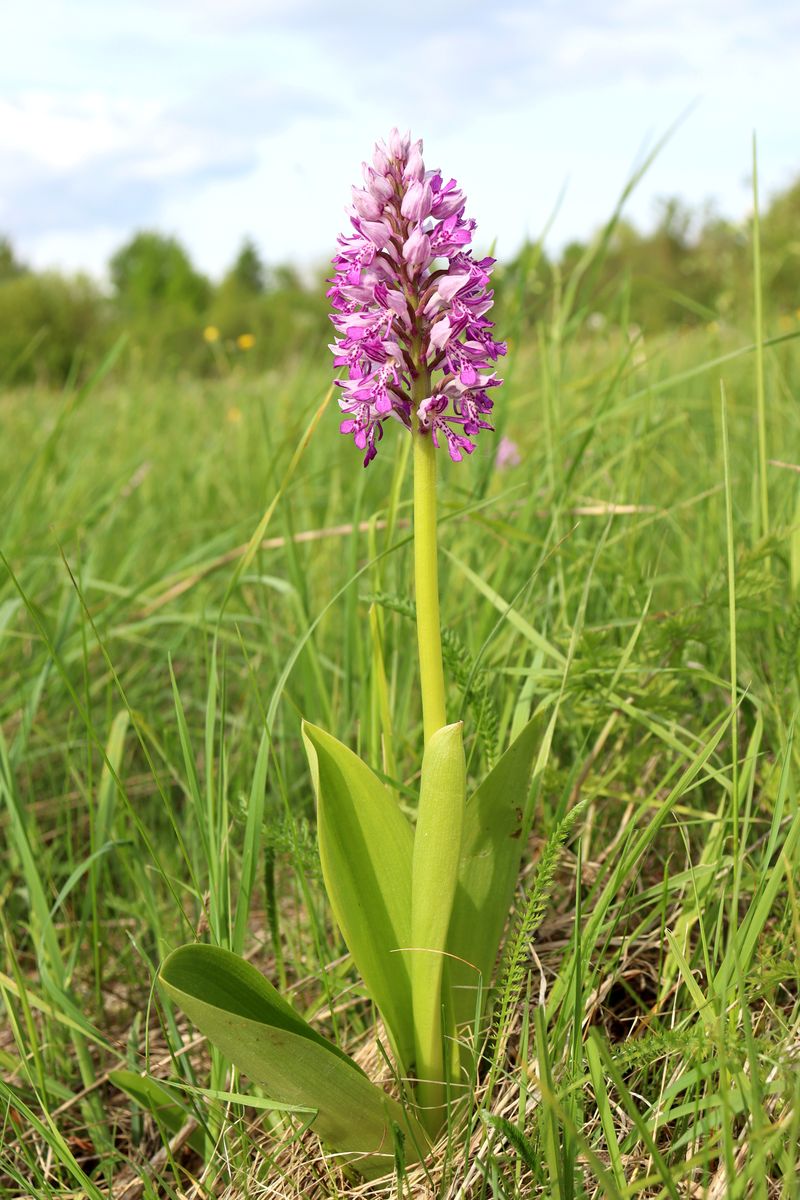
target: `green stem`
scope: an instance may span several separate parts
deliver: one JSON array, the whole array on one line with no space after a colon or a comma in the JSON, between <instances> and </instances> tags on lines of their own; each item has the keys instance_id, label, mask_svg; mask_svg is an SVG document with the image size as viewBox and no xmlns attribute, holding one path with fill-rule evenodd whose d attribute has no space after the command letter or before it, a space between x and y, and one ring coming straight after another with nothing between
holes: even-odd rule
<instances>
[{"instance_id":1,"label":"green stem","mask_svg":"<svg viewBox=\"0 0 800 1200\"><path fill-rule=\"evenodd\" d=\"M442 658L438 578L436 496L436 451L430 435L421 433L417 427L416 418L412 434L414 445L414 538L416 614L425 745L434 733L446 724L444 679ZM429 394L430 373L422 369L411 388L414 407Z\"/></svg>"}]
</instances>

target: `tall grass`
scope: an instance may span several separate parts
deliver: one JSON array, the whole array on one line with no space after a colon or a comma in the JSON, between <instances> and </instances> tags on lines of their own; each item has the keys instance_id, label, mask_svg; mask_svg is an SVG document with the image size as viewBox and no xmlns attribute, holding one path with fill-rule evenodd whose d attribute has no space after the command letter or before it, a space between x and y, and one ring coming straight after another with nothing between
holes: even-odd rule
<instances>
[{"instance_id":1,"label":"tall grass","mask_svg":"<svg viewBox=\"0 0 800 1200\"><path fill-rule=\"evenodd\" d=\"M314 842L311 789L298 734L301 714L351 743L409 800L421 719L410 619L410 486L401 431L366 473L337 431L318 348L279 376L157 386L110 376L60 394L19 391L0 396L3 572L0 576L0 776L2 972L2 1196L335 1196L356 1191L308 1138L207 1048L153 990L156 967L172 946L196 936L250 955L320 1029L366 1056L374 1053L374 1025L323 897ZM450 708L467 714L469 768L475 776L538 709L543 735L533 783L536 817L484 1057L471 1085L474 1102L426 1173L403 1170L372 1195L797 1197L800 1088L798 1021L800 808L797 801L800 619L800 431L796 411L800 366L794 335L735 329L644 339L623 328L592 336L566 285L531 345L512 344L497 429L519 443L521 465L497 471L488 443L460 468L445 464L440 488L444 638L452 663Z\"/></svg>"}]
</instances>

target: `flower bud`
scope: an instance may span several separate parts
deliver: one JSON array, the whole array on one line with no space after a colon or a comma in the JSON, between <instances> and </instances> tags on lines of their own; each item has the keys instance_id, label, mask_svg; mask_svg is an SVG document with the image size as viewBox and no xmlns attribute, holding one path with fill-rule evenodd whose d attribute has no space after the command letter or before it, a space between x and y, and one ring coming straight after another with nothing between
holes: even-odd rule
<instances>
[{"instance_id":1,"label":"flower bud","mask_svg":"<svg viewBox=\"0 0 800 1200\"><path fill-rule=\"evenodd\" d=\"M411 234L403 246L403 258L409 265L416 265L427 263L431 258L430 243L430 238L418 227Z\"/></svg>"},{"instance_id":2,"label":"flower bud","mask_svg":"<svg viewBox=\"0 0 800 1200\"><path fill-rule=\"evenodd\" d=\"M391 130L389 141L389 151L392 157L397 160L404 161L408 156L410 145L410 134L401 135L396 127Z\"/></svg>"},{"instance_id":3,"label":"flower bud","mask_svg":"<svg viewBox=\"0 0 800 1200\"><path fill-rule=\"evenodd\" d=\"M380 221L362 220L360 224L364 233L369 239L379 250L384 248L389 243L391 236L391 229L386 221Z\"/></svg>"},{"instance_id":4,"label":"flower bud","mask_svg":"<svg viewBox=\"0 0 800 1200\"><path fill-rule=\"evenodd\" d=\"M394 196L394 189L392 183L386 176L379 174L370 168L367 168L368 174L365 173L366 179L366 189L379 203L384 204Z\"/></svg>"},{"instance_id":5,"label":"flower bud","mask_svg":"<svg viewBox=\"0 0 800 1200\"><path fill-rule=\"evenodd\" d=\"M375 197L365 190L353 187L352 191L353 203L354 208L360 217L373 221L379 219L382 213L382 206Z\"/></svg>"},{"instance_id":6,"label":"flower bud","mask_svg":"<svg viewBox=\"0 0 800 1200\"><path fill-rule=\"evenodd\" d=\"M438 294L444 301L449 302L470 282L470 275L467 273L456 273L458 274L448 275L440 279L437 285L437 290Z\"/></svg>"},{"instance_id":7,"label":"flower bud","mask_svg":"<svg viewBox=\"0 0 800 1200\"><path fill-rule=\"evenodd\" d=\"M434 202L434 209L437 219L443 220L451 216L459 210L465 204L463 195L456 185L454 180L450 180L446 186L437 192Z\"/></svg>"},{"instance_id":8,"label":"flower bud","mask_svg":"<svg viewBox=\"0 0 800 1200\"><path fill-rule=\"evenodd\" d=\"M420 181L424 179L425 171L424 162L422 156L422 144L419 140L412 148L410 153L403 174L404 181L413 180Z\"/></svg>"},{"instance_id":9,"label":"flower bud","mask_svg":"<svg viewBox=\"0 0 800 1200\"><path fill-rule=\"evenodd\" d=\"M401 214L411 220L423 220L430 214L432 205L432 194L429 184L415 180L409 186L403 198L401 206Z\"/></svg>"}]
</instances>

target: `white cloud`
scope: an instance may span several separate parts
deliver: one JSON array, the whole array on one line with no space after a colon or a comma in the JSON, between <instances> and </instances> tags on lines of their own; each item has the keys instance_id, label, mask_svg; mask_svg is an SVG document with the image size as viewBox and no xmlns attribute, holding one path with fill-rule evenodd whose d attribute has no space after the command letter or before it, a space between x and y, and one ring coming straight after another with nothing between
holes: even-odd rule
<instances>
[{"instance_id":1,"label":"white cloud","mask_svg":"<svg viewBox=\"0 0 800 1200\"><path fill-rule=\"evenodd\" d=\"M735 214L745 203L741 181L749 169L749 130L759 129L764 187L787 182L798 161L795 128L800 7L785 0L706 0L613 0L601 7L584 0L501 0L492 7L468 0L432 4L409 0L400 19L394 9L363 4L332 7L326 0L123 0L81 0L82 23L58 0L31 0L7 13L0 65L0 224L35 261L95 266L115 238L120 241L137 227L158 225L184 238L205 270L221 271L244 232L256 236L271 259L321 259L329 254L349 189L373 140L397 122L425 136L430 161L462 179L486 239L498 233L501 253L511 253L524 235L541 229L567 175L572 180L553 235L557 241L587 234L605 218L643 141L663 131L694 99L701 103L656 164L632 209L640 220L649 214L654 194L678 192L697 203L713 193Z\"/></svg>"},{"instance_id":2,"label":"white cloud","mask_svg":"<svg viewBox=\"0 0 800 1200\"><path fill-rule=\"evenodd\" d=\"M54 171L66 171L83 165L99 155L113 153L117 146L141 139L144 132L158 123L159 107L156 103L144 104L95 92L66 97L33 89L20 94L12 100L0 98L0 155L16 156Z\"/></svg>"},{"instance_id":3,"label":"white cloud","mask_svg":"<svg viewBox=\"0 0 800 1200\"><path fill-rule=\"evenodd\" d=\"M262 82L239 84L227 77L217 82L224 95L224 104L214 90L193 95L178 104L155 98L137 99L94 91L63 95L34 89L0 101L0 170L5 181L0 204L0 220L17 236L52 246L52 237L98 227L117 228L122 236L132 227L159 221L165 209L217 180L245 176L258 168L258 140L294 119L293 113L314 112L320 108L313 95L300 89L282 89L279 94Z\"/></svg>"}]
</instances>

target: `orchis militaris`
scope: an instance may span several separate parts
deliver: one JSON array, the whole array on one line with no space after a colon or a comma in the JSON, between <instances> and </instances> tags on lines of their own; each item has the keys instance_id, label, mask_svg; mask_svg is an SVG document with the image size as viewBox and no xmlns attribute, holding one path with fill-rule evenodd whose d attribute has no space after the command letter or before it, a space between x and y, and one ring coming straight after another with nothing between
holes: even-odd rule
<instances>
[{"instance_id":1,"label":"orchis militaris","mask_svg":"<svg viewBox=\"0 0 800 1200\"><path fill-rule=\"evenodd\" d=\"M451 458L459 463L479 433L490 429L491 389L500 383L491 366L506 347L491 336L489 276L494 259L474 260L468 247L476 224L464 215L465 201L455 182L424 168L422 144L394 131L364 166L364 188L354 188L350 219L353 232L340 238L330 291L338 337L332 348L341 377L342 432L353 436L367 466L375 457L387 421L393 419L413 441L415 578L423 734L419 801L414 825L376 774L336 738L305 721L302 730L316 797L320 862L330 905L366 990L379 1011L405 1087L404 1105L377 1088L345 1053L316 1033L253 967L222 948L194 945L175 950L160 971L163 988L232 1061L265 1088L272 1100L316 1114L311 1123L324 1142L370 1178L392 1168L395 1129L404 1137L406 1160L424 1158L453 1106L467 1091L476 1049L471 1036L484 1009L531 819L529 786L536 729L532 718L468 800L461 722L447 725L439 611L436 516L436 450L446 445Z\"/></svg>"},{"instance_id":2,"label":"orchis militaris","mask_svg":"<svg viewBox=\"0 0 800 1200\"><path fill-rule=\"evenodd\" d=\"M493 339L488 314L494 294L486 289L495 260L487 256L476 262L469 247L476 221L464 217L465 200L454 178L444 184L441 170L425 171L421 140L414 143L394 129L387 144L377 143L371 165L363 163L364 188L354 188L349 214L353 233L340 236L335 275L327 294L336 312L331 319L340 336L331 347L335 366L347 369L347 378L336 380L341 388L340 408L347 416L339 426L365 454L364 467L374 459L385 421L393 419L409 430L414 441L415 568L421 685L426 742L445 721L436 553L435 450L443 437L454 462L475 449L471 438L492 427L486 418L494 406L488 390L502 383L490 367L507 348Z\"/></svg>"},{"instance_id":3,"label":"orchis militaris","mask_svg":"<svg viewBox=\"0 0 800 1200\"><path fill-rule=\"evenodd\" d=\"M347 378L337 381L343 390L339 405L347 417L339 426L365 454L365 467L375 457L385 421L393 418L437 447L442 436L454 461L475 449L470 438L493 426L485 419L494 406L487 390L500 384L491 366L507 347L491 337L492 322L486 319L494 294L486 289L495 260L488 257L475 261L469 248L476 222L464 218L465 200L454 179L444 185L441 171L425 171L421 140L413 144L394 129L387 145L376 145L372 165L363 164L364 188L354 188L350 219L354 232L340 237L335 276L327 293L336 312L331 321L341 335L332 346L335 366L347 368Z\"/></svg>"}]
</instances>

